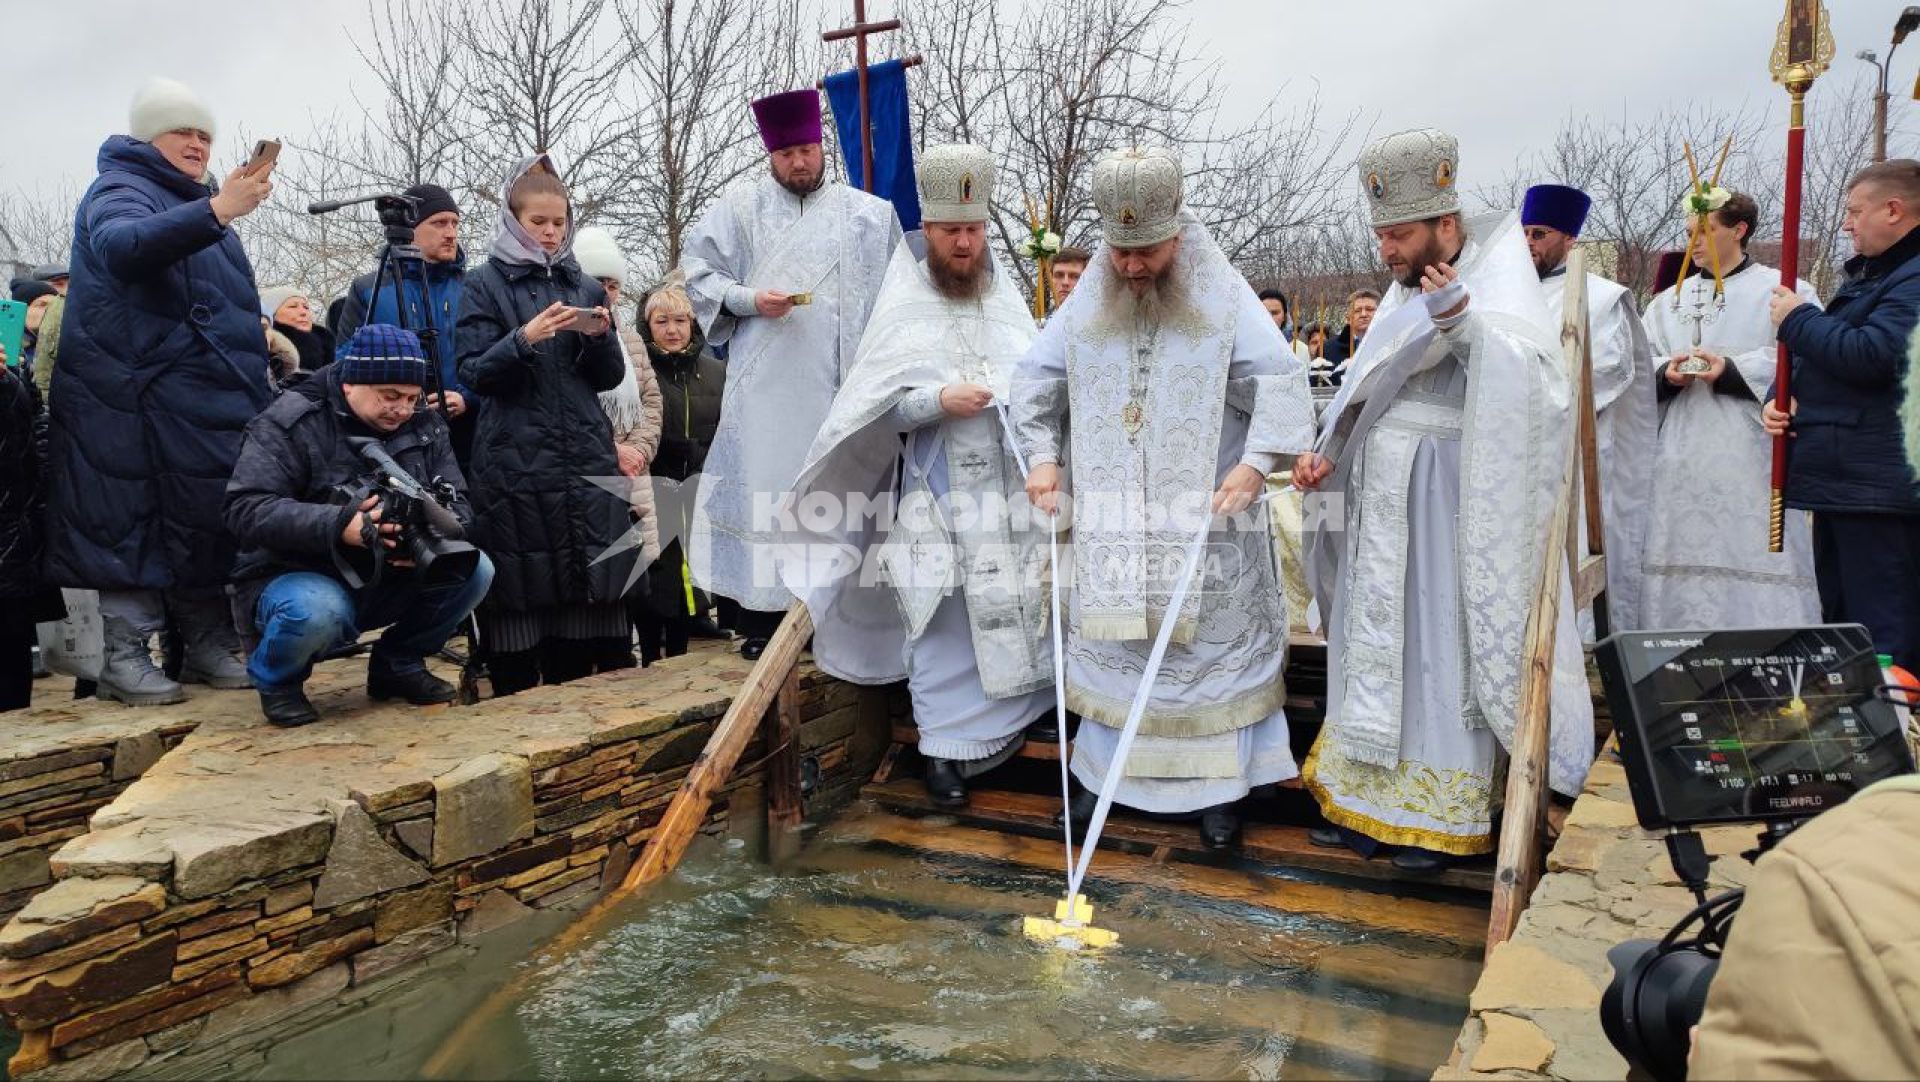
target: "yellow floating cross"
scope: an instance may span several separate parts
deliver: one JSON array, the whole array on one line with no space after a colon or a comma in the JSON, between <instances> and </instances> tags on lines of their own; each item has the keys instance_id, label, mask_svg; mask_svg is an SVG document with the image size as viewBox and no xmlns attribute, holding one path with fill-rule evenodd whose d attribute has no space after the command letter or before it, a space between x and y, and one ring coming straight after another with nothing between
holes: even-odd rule
<instances>
[{"instance_id":1,"label":"yellow floating cross","mask_svg":"<svg viewBox=\"0 0 1920 1082\"><path fill-rule=\"evenodd\" d=\"M1107 947L1118 942L1117 932L1092 926L1093 909L1082 894L1074 894L1071 899L1064 898L1056 902L1053 919L1029 916L1023 919L1023 932L1027 938L1066 950Z\"/></svg>"}]
</instances>

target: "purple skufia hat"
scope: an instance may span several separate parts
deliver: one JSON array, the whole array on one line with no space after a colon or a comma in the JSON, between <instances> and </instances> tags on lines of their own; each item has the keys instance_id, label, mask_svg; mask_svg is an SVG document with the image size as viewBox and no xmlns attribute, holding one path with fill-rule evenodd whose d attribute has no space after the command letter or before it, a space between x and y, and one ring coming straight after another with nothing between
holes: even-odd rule
<instances>
[{"instance_id":1,"label":"purple skufia hat","mask_svg":"<svg viewBox=\"0 0 1920 1082\"><path fill-rule=\"evenodd\" d=\"M802 89L772 95L753 101L751 105L765 148L770 152L797 145L822 142L823 125L819 91L815 89Z\"/></svg>"},{"instance_id":2,"label":"purple skufia hat","mask_svg":"<svg viewBox=\"0 0 1920 1082\"><path fill-rule=\"evenodd\" d=\"M1542 225L1576 238L1580 235L1593 201L1586 193L1574 187L1555 184L1542 184L1531 187L1525 194L1521 215L1521 224L1525 226Z\"/></svg>"}]
</instances>

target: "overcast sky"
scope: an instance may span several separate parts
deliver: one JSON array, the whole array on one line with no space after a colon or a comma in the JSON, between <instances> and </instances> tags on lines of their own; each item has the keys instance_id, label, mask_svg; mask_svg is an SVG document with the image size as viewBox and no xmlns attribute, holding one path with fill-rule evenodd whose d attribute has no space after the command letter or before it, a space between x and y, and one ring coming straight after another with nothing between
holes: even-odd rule
<instances>
[{"instance_id":1,"label":"overcast sky","mask_svg":"<svg viewBox=\"0 0 1920 1082\"><path fill-rule=\"evenodd\" d=\"M1318 91L1331 115L1361 110L1378 134L1432 124L1461 136L1463 182L1494 182L1522 150L1545 144L1568 113L1615 117L1692 103L1719 110L1780 105L1785 94L1770 83L1765 64L1782 6L1775 0L1193 0L1193 40L1220 61L1231 93L1227 112L1263 101L1285 82L1292 97ZM5 110L0 112L0 187L37 187L92 178L95 151L105 135L125 130L127 105L137 85L156 73L187 81L210 103L223 129L299 136L316 116L355 108L354 92L366 93L365 77L349 36L366 37L365 0L264 0L242 5L194 0L166 5L160 17L152 0L66 0L32 5L32 18L10 23ZM1821 85L1830 93L1865 65L1853 56L1862 47L1883 52L1901 4L1892 0L1828 0L1837 46L1834 70ZM1911 109L1920 35L1895 57L1892 106L1897 124ZM873 0L871 17L912 16L912 0ZM216 163L238 164L241 150L216 148Z\"/></svg>"}]
</instances>

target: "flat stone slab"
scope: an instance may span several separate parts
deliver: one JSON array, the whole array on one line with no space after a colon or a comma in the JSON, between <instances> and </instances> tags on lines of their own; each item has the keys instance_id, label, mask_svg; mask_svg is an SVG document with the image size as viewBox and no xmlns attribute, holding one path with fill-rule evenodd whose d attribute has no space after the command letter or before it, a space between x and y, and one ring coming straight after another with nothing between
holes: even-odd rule
<instances>
[{"instance_id":1,"label":"flat stone slab","mask_svg":"<svg viewBox=\"0 0 1920 1082\"><path fill-rule=\"evenodd\" d=\"M562 762L565 756L722 712L746 667L732 651L705 650L647 668L626 670L467 707L426 708L370 703L360 685L365 661L350 658L323 666L309 687L324 718L314 725L284 731L263 724L253 692L196 689L188 703L142 711L100 702L55 705L4 716L0 736L16 730L44 755L88 743L112 747L126 739L133 756L152 750L142 735L198 726L92 817L90 832L65 844L51 860L54 877L127 877L164 883L186 898L209 897L238 883L324 863L337 847L335 820L342 802L358 804L347 857L379 862L378 871L358 870L392 890L422 863L381 840L372 818L437 799L430 832L423 822L407 829L439 866L490 851L533 832L531 764ZM359 893L336 874L323 891L335 904Z\"/></svg>"}]
</instances>

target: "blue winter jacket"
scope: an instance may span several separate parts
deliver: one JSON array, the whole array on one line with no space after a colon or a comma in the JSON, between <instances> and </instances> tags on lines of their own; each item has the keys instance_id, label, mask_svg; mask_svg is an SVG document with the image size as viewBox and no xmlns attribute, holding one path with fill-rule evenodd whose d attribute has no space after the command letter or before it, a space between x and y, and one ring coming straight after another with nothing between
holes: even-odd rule
<instances>
[{"instance_id":1,"label":"blue winter jacket","mask_svg":"<svg viewBox=\"0 0 1920 1082\"><path fill-rule=\"evenodd\" d=\"M443 386L471 399L473 393L459 381L456 360L455 334L466 269L466 256L462 249L450 263L424 263L427 279L427 303L422 304L418 280L409 271L404 284L408 303L404 326L417 331L431 324L437 332L435 347ZM390 269L375 299L373 271L358 277L351 285L335 332L336 359L342 355L355 329L367 323L400 324Z\"/></svg>"},{"instance_id":2,"label":"blue winter jacket","mask_svg":"<svg viewBox=\"0 0 1920 1082\"><path fill-rule=\"evenodd\" d=\"M1792 311L1782 323L1777 336L1792 351L1792 394L1798 405L1788 452L1787 505L1814 512L1920 514L1920 488L1904 454L1899 410L1905 378L1907 341L1920 321L1920 229L1916 229L1881 255L1849 260L1846 280L1823 311L1808 304Z\"/></svg>"},{"instance_id":3,"label":"blue winter jacket","mask_svg":"<svg viewBox=\"0 0 1920 1082\"><path fill-rule=\"evenodd\" d=\"M211 187L176 170L150 143L113 135L98 153L98 175L77 209L60 354L51 389L47 572L54 584L115 590L218 586L229 579L236 547L221 522L224 493L248 422L271 401L266 346L253 274L237 233L220 224L210 208Z\"/></svg>"}]
</instances>

